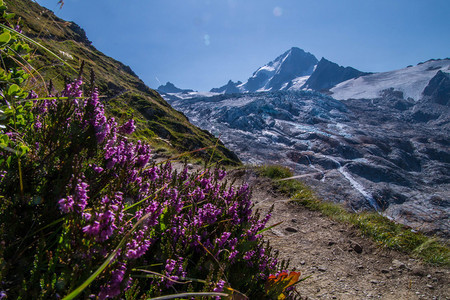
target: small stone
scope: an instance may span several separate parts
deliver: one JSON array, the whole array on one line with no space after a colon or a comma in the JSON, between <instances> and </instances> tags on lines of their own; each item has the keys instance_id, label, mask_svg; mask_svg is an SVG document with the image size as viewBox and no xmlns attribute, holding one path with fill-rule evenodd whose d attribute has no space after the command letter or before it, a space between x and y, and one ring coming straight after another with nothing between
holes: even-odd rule
<instances>
[{"instance_id":1,"label":"small stone","mask_svg":"<svg viewBox=\"0 0 450 300\"><path fill-rule=\"evenodd\" d=\"M358 264L357 269L364 269L364 266L363 265L359 265Z\"/></svg>"},{"instance_id":2,"label":"small stone","mask_svg":"<svg viewBox=\"0 0 450 300\"><path fill-rule=\"evenodd\" d=\"M384 274L389 273L389 270L385 269L382 269L381 272L382 273Z\"/></svg>"},{"instance_id":3,"label":"small stone","mask_svg":"<svg viewBox=\"0 0 450 300\"><path fill-rule=\"evenodd\" d=\"M305 265L307 263L305 261L301 261L300 263L301 265Z\"/></svg>"},{"instance_id":4,"label":"small stone","mask_svg":"<svg viewBox=\"0 0 450 300\"><path fill-rule=\"evenodd\" d=\"M298 232L298 230L294 228L290 227L285 228L286 231L294 233Z\"/></svg>"},{"instance_id":5,"label":"small stone","mask_svg":"<svg viewBox=\"0 0 450 300\"><path fill-rule=\"evenodd\" d=\"M374 284L378 284L378 281L376 280L371 280L370 283Z\"/></svg>"},{"instance_id":6,"label":"small stone","mask_svg":"<svg viewBox=\"0 0 450 300\"><path fill-rule=\"evenodd\" d=\"M392 262L394 268L402 269L406 269L406 264L396 259L395 258Z\"/></svg>"},{"instance_id":7,"label":"small stone","mask_svg":"<svg viewBox=\"0 0 450 300\"><path fill-rule=\"evenodd\" d=\"M319 266L318 269L319 271L323 272L327 271L327 267L325 266Z\"/></svg>"},{"instance_id":8,"label":"small stone","mask_svg":"<svg viewBox=\"0 0 450 300\"><path fill-rule=\"evenodd\" d=\"M429 279L433 278L432 277L431 274L428 274L427 277Z\"/></svg>"},{"instance_id":9,"label":"small stone","mask_svg":"<svg viewBox=\"0 0 450 300\"><path fill-rule=\"evenodd\" d=\"M434 286L433 286L429 284L427 285L426 286L430 289L434 289Z\"/></svg>"},{"instance_id":10,"label":"small stone","mask_svg":"<svg viewBox=\"0 0 450 300\"><path fill-rule=\"evenodd\" d=\"M297 219L291 219L292 224L293 223L297 223Z\"/></svg>"},{"instance_id":11,"label":"small stone","mask_svg":"<svg viewBox=\"0 0 450 300\"><path fill-rule=\"evenodd\" d=\"M364 251L363 250L362 246L357 243L352 241L350 245L350 249L354 251L359 254L360 254Z\"/></svg>"}]
</instances>

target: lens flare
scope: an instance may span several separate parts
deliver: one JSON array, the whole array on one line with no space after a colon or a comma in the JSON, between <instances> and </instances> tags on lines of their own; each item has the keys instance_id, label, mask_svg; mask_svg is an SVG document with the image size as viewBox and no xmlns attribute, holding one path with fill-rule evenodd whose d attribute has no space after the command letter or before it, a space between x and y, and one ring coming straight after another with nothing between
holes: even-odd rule
<instances>
[{"instance_id":1,"label":"lens flare","mask_svg":"<svg viewBox=\"0 0 450 300\"><path fill-rule=\"evenodd\" d=\"M282 8L277 6L277 8L276 6L273 10L273 13L275 17L279 17L282 16L283 12Z\"/></svg>"}]
</instances>

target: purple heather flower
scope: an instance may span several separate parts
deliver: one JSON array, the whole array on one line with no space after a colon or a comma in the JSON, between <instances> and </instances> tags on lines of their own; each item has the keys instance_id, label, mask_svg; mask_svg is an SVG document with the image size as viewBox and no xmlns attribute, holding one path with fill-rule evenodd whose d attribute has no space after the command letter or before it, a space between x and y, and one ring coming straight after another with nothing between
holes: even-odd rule
<instances>
[{"instance_id":1,"label":"purple heather flower","mask_svg":"<svg viewBox=\"0 0 450 300\"><path fill-rule=\"evenodd\" d=\"M58 202L59 205L61 210L66 213L73 211L73 207L74 203L73 198L70 196L66 197L68 198L63 198L60 200Z\"/></svg>"},{"instance_id":2,"label":"purple heather flower","mask_svg":"<svg viewBox=\"0 0 450 300\"><path fill-rule=\"evenodd\" d=\"M166 263L165 268L166 272L170 274L175 269L176 261L172 259L168 259L167 261L166 259Z\"/></svg>"},{"instance_id":3,"label":"purple heather flower","mask_svg":"<svg viewBox=\"0 0 450 300\"><path fill-rule=\"evenodd\" d=\"M86 183L79 180L75 190L75 193L76 205L79 207L80 211L83 211L87 205L87 199L89 198L87 195L89 185Z\"/></svg>"},{"instance_id":4,"label":"purple heather flower","mask_svg":"<svg viewBox=\"0 0 450 300\"><path fill-rule=\"evenodd\" d=\"M33 99L38 98L38 95L32 90L31 89L27 97L25 98L28 99Z\"/></svg>"},{"instance_id":5,"label":"purple heather flower","mask_svg":"<svg viewBox=\"0 0 450 300\"><path fill-rule=\"evenodd\" d=\"M200 226L201 225L205 223L212 224L216 222L217 221L217 217L221 214L222 210L214 205L210 203L208 203L198 210L198 218L200 222Z\"/></svg>"},{"instance_id":6,"label":"purple heather flower","mask_svg":"<svg viewBox=\"0 0 450 300\"><path fill-rule=\"evenodd\" d=\"M94 221L93 224L85 226L82 230L87 234L93 236L99 235L98 234L100 230L100 223L98 221Z\"/></svg>"},{"instance_id":7,"label":"purple heather flower","mask_svg":"<svg viewBox=\"0 0 450 300\"><path fill-rule=\"evenodd\" d=\"M84 220L88 221L91 219L92 215L89 213L84 212L83 211L82 216Z\"/></svg>"},{"instance_id":8,"label":"purple heather flower","mask_svg":"<svg viewBox=\"0 0 450 300\"><path fill-rule=\"evenodd\" d=\"M102 167L95 165L93 165L93 170L97 173L101 173L104 169Z\"/></svg>"},{"instance_id":9,"label":"purple heather flower","mask_svg":"<svg viewBox=\"0 0 450 300\"><path fill-rule=\"evenodd\" d=\"M215 239L216 245L217 243L220 249L225 243L231 235L231 233L229 232L224 232L220 238Z\"/></svg>"},{"instance_id":10,"label":"purple heather flower","mask_svg":"<svg viewBox=\"0 0 450 300\"><path fill-rule=\"evenodd\" d=\"M230 262L234 262L235 257L236 257L239 252L240 251L234 250L236 251L231 252L228 258Z\"/></svg>"},{"instance_id":11,"label":"purple heather flower","mask_svg":"<svg viewBox=\"0 0 450 300\"><path fill-rule=\"evenodd\" d=\"M219 280L216 285L214 289L213 288L213 292L222 292L226 282L223 280ZM216 296L215 298L216 300L220 300L221 298L220 296Z\"/></svg>"},{"instance_id":12,"label":"purple heather flower","mask_svg":"<svg viewBox=\"0 0 450 300\"><path fill-rule=\"evenodd\" d=\"M254 256L255 252L254 250L251 250L245 253L243 258L246 260L249 260Z\"/></svg>"},{"instance_id":13,"label":"purple heather flower","mask_svg":"<svg viewBox=\"0 0 450 300\"><path fill-rule=\"evenodd\" d=\"M147 178L151 181L155 181L160 178L157 172L157 167L154 167L144 171L144 176L149 177Z\"/></svg>"},{"instance_id":14,"label":"purple heather flower","mask_svg":"<svg viewBox=\"0 0 450 300\"><path fill-rule=\"evenodd\" d=\"M181 257L177 257L177 260L171 259L167 259L166 261L165 270L166 276L173 280L177 280L181 277L185 277L186 276L186 272L184 271L183 264L183 258ZM166 281L166 287L171 287L174 283L163 278L162 281Z\"/></svg>"},{"instance_id":15,"label":"purple heather flower","mask_svg":"<svg viewBox=\"0 0 450 300\"><path fill-rule=\"evenodd\" d=\"M132 134L135 130L136 128L135 123L133 119L130 119L129 121L124 124L119 128L119 132L123 133L124 134L128 135Z\"/></svg>"},{"instance_id":16,"label":"purple heather flower","mask_svg":"<svg viewBox=\"0 0 450 300\"><path fill-rule=\"evenodd\" d=\"M125 263L118 263L118 268L111 272L111 277L110 282L102 287L100 292L98 296L99 298L100 299L113 298L117 296L121 293L121 285L125 277L126 272L127 268ZM128 285L130 282L129 280Z\"/></svg>"},{"instance_id":17,"label":"purple heather flower","mask_svg":"<svg viewBox=\"0 0 450 300\"><path fill-rule=\"evenodd\" d=\"M217 169L215 170L216 176L216 177L220 182L226 175L226 171L222 169Z\"/></svg>"}]
</instances>

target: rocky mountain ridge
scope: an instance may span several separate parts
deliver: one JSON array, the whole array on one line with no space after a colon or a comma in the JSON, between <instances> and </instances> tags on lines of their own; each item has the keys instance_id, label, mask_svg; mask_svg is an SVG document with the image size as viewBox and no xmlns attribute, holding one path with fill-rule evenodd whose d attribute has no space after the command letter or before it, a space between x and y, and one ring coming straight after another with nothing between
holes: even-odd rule
<instances>
[{"instance_id":1,"label":"rocky mountain ridge","mask_svg":"<svg viewBox=\"0 0 450 300\"><path fill-rule=\"evenodd\" d=\"M284 91L234 94L182 99L176 97L168 98L169 103L186 114L193 123L221 137L227 147L235 151L244 162L252 164L278 163L289 166L325 199L344 203L352 210L372 209L415 229L450 237L450 228L448 221L450 214L450 150L448 139L450 135L449 75L441 70L447 68L447 60L425 62L418 67L428 72L423 77L428 78L430 74L427 70L434 69L433 75L424 86L419 100L404 96L403 92L388 86L371 99L350 99L341 101L315 91Z\"/></svg>"},{"instance_id":2,"label":"rocky mountain ridge","mask_svg":"<svg viewBox=\"0 0 450 300\"><path fill-rule=\"evenodd\" d=\"M176 87L173 83L169 82L168 82L164 85L160 85L157 89L158 92L163 93L187 93L194 92L194 90L188 89L183 89Z\"/></svg>"},{"instance_id":3,"label":"rocky mountain ridge","mask_svg":"<svg viewBox=\"0 0 450 300\"><path fill-rule=\"evenodd\" d=\"M227 94L236 93L245 93L290 90L295 90L310 89L319 91L330 88L343 81L368 74L349 67L345 68L324 58L319 61L314 55L297 47L293 47L274 60L257 69L245 83L229 81L226 85L219 88L213 88L209 92L223 93Z\"/></svg>"},{"instance_id":4,"label":"rocky mountain ridge","mask_svg":"<svg viewBox=\"0 0 450 300\"><path fill-rule=\"evenodd\" d=\"M343 67L324 58L318 61L315 56L299 48L293 47L272 61L259 68L253 74L245 83L239 81L235 82L231 80L221 87L212 89L208 92L194 92L190 90L184 90L173 87L166 91L162 85L160 89L160 93L184 95L180 98L191 98L199 96L212 96L218 94L228 94L262 92L312 90L331 95L337 100L356 99L368 99L381 97L385 90L392 89L397 92L401 92L405 99L411 98L416 101L421 99L423 90L430 80L440 71L445 73L450 71L450 59L434 59L401 69L379 73L363 72L351 67Z\"/></svg>"}]
</instances>

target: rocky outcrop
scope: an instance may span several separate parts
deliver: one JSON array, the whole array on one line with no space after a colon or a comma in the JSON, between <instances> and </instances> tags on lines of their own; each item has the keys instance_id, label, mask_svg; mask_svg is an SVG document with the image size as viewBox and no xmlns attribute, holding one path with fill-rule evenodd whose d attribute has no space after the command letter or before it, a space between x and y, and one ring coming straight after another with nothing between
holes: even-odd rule
<instances>
[{"instance_id":1,"label":"rocky outcrop","mask_svg":"<svg viewBox=\"0 0 450 300\"><path fill-rule=\"evenodd\" d=\"M156 90L162 93L186 93L193 92L193 90L187 89L181 89L177 87L172 83L171 82L167 82L165 85L160 85Z\"/></svg>"},{"instance_id":2,"label":"rocky outcrop","mask_svg":"<svg viewBox=\"0 0 450 300\"><path fill-rule=\"evenodd\" d=\"M422 93L423 97L416 104L410 112L408 116L411 120L418 122L425 123L425 122L432 123L440 127L450 128L450 77L449 73L438 71L434 77L429 82Z\"/></svg>"},{"instance_id":3,"label":"rocky outcrop","mask_svg":"<svg viewBox=\"0 0 450 300\"><path fill-rule=\"evenodd\" d=\"M441 71L437 71L439 72L431 79L426 87L423 92L424 100L425 101L438 104L447 106L450 105L450 74Z\"/></svg>"},{"instance_id":4,"label":"rocky outcrop","mask_svg":"<svg viewBox=\"0 0 450 300\"><path fill-rule=\"evenodd\" d=\"M350 67L343 67L324 58L322 58L317 65L315 70L306 82L302 88L310 89L318 91L327 90L344 81L351 79L356 78L360 76L369 74L370 73L365 73Z\"/></svg>"},{"instance_id":5,"label":"rocky outcrop","mask_svg":"<svg viewBox=\"0 0 450 300\"><path fill-rule=\"evenodd\" d=\"M241 92L238 86L243 83L241 81L237 81L236 83L231 80L229 80L229 82L225 85L219 88L214 88L209 91L213 93L231 94L235 93L239 93Z\"/></svg>"}]
</instances>

